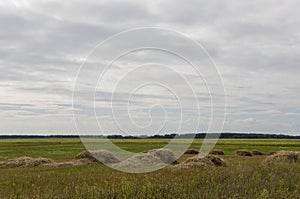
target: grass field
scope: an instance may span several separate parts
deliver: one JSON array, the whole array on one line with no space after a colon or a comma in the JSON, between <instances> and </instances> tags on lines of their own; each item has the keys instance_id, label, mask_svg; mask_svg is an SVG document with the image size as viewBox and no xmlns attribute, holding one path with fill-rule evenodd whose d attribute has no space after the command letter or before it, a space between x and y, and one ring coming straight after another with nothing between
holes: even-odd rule
<instances>
[{"instance_id":1,"label":"grass field","mask_svg":"<svg viewBox=\"0 0 300 199\"><path fill-rule=\"evenodd\" d=\"M103 165L91 166L81 166L61 168L44 167L5 169L0 169L0 198L300 198L300 163L292 164L281 164L270 167L261 166L261 162L267 156L239 157L234 155L234 151L238 149L255 149L265 152L284 150L294 150L300 151L300 140L288 139L220 139L215 148L223 150L225 154L224 158L229 166L222 168L212 168L190 169L175 171L166 168L155 172L143 174L130 174L113 170ZM24 156L37 157L45 157L61 161L72 159L78 153L85 149L79 139L20 139L18 140L0 140L0 160L2 160ZM113 140L114 143L123 148L130 151L138 152L154 148L159 148L167 144L170 140L160 139L146 140ZM198 139L193 142L191 148L200 149L202 140ZM184 160L189 155L185 155L179 159Z\"/></svg>"},{"instance_id":2,"label":"grass field","mask_svg":"<svg viewBox=\"0 0 300 199\"><path fill-rule=\"evenodd\" d=\"M77 154L85 149L80 139L10 139L6 140L0 140L0 160L2 160L24 156L37 157L45 157L60 160L72 159ZM249 150L256 149L266 153L271 151L286 150L295 150L300 151L300 140L296 139L220 139L214 148L223 150L228 155L233 155L237 149L247 149ZM162 147L169 143L169 139L117 139L112 142L126 150L134 152L141 152L150 149ZM200 149L202 143L202 139L195 139L190 148Z\"/></svg>"}]
</instances>

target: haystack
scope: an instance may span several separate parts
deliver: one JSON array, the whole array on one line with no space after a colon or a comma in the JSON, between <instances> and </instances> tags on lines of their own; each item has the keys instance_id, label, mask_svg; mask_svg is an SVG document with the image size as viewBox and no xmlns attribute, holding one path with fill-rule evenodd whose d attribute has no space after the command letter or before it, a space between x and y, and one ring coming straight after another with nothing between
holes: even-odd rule
<instances>
[{"instance_id":1,"label":"haystack","mask_svg":"<svg viewBox=\"0 0 300 199\"><path fill-rule=\"evenodd\" d=\"M84 161L101 163L106 164L112 164L120 162L120 160L114 156L111 152L104 150L98 150L96 151L84 151L78 154L78 155L74 158L78 160L83 159L88 159Z\"/></svg>"},{"instance_id":2,"label":"haystack","mask_svg":"<svg viewBox=\"0 0 300 199\"><path fill-rule=\"evenodd\" d=\"M270 151L272 152L268 152L267 155L269 156L273 155L277 153L277 151Z\"/></svg>"},{"instance_id":3,"label":"haystack","mask_svg":"<svg viewBox=\"0 0 300 199\"><path fill-rule=\"evenodd\" d=\"M199 154L199 151L195 149L189 149L185 151L184 154Z\"/></svg>"},{"instance_id":4,"label":"haystack","mask_svg":"<svg viewBox=\"0 0 300 199\"><path fill-rule=\"evenodd\" d=\"M224 152L221 150L211 150L209 153L209 154L214 155L224 155Z\"/></svg>"},{"instance_id":5,"label":"haystack","mask_svg":"<svg viewBox=\"0 0 300 199\"><path fill-rule=\"evenodd\" d=\"M209 159L212 163L213 161L214 166L221 167L225 167L226 165L226 164L225 160L214 155L207 155L205 158Z\"/></svg>"},{"instance_id":6,"label":"haystack","mask_svg":"<svg viewBox=\"0 0 300 199\"><path fill-rule=\"evenodd\" d=\"M160 159L163 163L168 164L177 163L176 157L175 156L171 150L167 149L155 149L148 151L149 154L153 154L156 157Z\"/></svg>"},{"instance_id":7,"label":"haystack","mask_svg":"<svg viewBox=\"0 0 300 199\"><path fill-rule=\"evenodd\" d=\"M142 168L155 166L159 165L163 165L163 162L157 157L153 155L155 154L145 153L140 153L142 154L137 154L115 165L118 167L136 168Z\"/></svg>"},{"instance_id":8,"label":"haystack","mask_svg":"<svg viewBox=\"0 0 300 199\"><path fill-rule=\"evenodd\" d=\"M298 152L290 151L278 151L278 152L265 158L265 161L264 159L263 164L268 164L285 163L295 163L297 161L299 154Z\"/></svg>"},{"instance_id":9,"label":"haystack","mask_svg":"<svg viewBox=\"0 0 300 199\"><path fill-rule=\"evenodd\" d=\"M265 154L257 150L253 150L251 151L252 155L263 155Z\"/></svg>"},{"instance_id":10,"label":"haystack","mask_svg":"<svg viewBox=\"0 0 300 199\"><path fill-rule=\"evenodd\" d=\"M206 161L202 160L204 161L193 162L183 163L176 165L172 167L169 168L174 169L176 170L179 169L188 169L197 168L210 167L214 167L214 164L210 161L206 159L204 160Z\"/></svg>"},{"instance_id":11,"label":"haystack","mask_svg":"<svg viewBox=\"0 0 300 199\"><path fill-rule=\"evenodd\" d=\"M192 157L187 159L183 162L173 167L175 169L185 169L194 168L211 167L222 167L226 166L226 162L223 159L213 155L207 155L203 157L197 156Z\"/></svg>"},{"instance_id":12,"label":"haystack","mask_svg":"<svg viewBox=\"0 0 300 199\"><path fill-rule=\"evenodd\" d=\"M246 150L237 150L236 153L236 155L241 156L252 156L252 153L250 151Z\"/></svg>"},{"instance_id":13,"label":"haystack","mask_svg":"<svg viewBox=\"0 0 300 199\"><path fill-rule=\"evenodd\" d=\"M167 164L177 163L176 158L172 151L168 149L151 149L153 150L148 150L147 152L136 154L125 160L119 163L114 165L117 169L119 167L128 168L136 168L141 170L149 168L164 166Z\"/></svg>"},{"instance_id":14,"label":"haystack","mask_svg":"<svg viewBox=\"0 0 300 199\"><path fill-rule=\"evenodd\" d=\"M39 158L23 157L19 157L21 158L9 159L11 160L1 161L0 164L0 168L9 168L26 167L35 167L43 165L51 165L56 163L51 159L45 158Z\"/></svg>"}]
</instances>

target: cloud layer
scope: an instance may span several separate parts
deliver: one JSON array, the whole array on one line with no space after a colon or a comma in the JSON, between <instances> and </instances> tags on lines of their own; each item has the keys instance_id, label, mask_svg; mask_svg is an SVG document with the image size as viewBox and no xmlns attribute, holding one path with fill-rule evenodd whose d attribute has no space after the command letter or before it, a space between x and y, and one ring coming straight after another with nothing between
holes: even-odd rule
<instances>
[{"instance_id":1,"label":"cloud layer","mask_svg":"<svg viewBox=\"0 0 300 199\"><path fill-rule=\"evenodd\" d=\"M216 64L222 76L227 95L227 117L223 131L246 132L265 132L298 134L300 129L299 82L300 40L300 18L298 10L300 2L295 0L240 1L236 0L216 1L116 1L38 1L34 0L20 1L13 1L0 2L0 90L1 94L0 103L0 134L74 134L76 131L73 118L72 103L73 86L78 69L92 49L98 44L112 35L125 30L141 27L160 27L176 30L184 33L204 46ZM119 124L135 134L156 133L161 126L161 122L168 114L168 122L164 128L164 133L177 131L181 110L185 119L182 132L194 131L191 127L198 121L193 102L193 98L182 80L166 68L151 64L123 78L126 83L120 85L113 93L115 110L117 111ZM114 63L104 81L96 90L96 114L106 134L119 133L119 129L113 126L111 103L111 97L113 86L122 76L137 66L149 63L158 63L170 66L179 74L183 74L195 88L200 108L200 130L205 131L209 123L211 110L210 97L202 79L197 76L190 66L168 54L150 51L140 51L131 54ZM178 94L187 105L182 109L168 89L153 85L137 89L132 99L129 112L134 123L127 118L127 101L135 82L162 80L178 89ZM90 127L85 133L100 133L94 122L94 107L89 102L87 93L82 88L79 95L75 112L82 112L82 118ZM204 62L207 57L202 57L184 44L174 42L170 36L170 47L184 52ZM96 56L88 59L95 70L91 68L85 76L87 82L98 70L99 65L105 65L109 61ZM222 100L217 96L223 93L211 93L215 98L216 121L222 121ZM123 47L130 43L145 39L143 34L136 36L134 41L129 40L117 43ZM109 56L120 50L112 47L100 54ZM133 124L144 127L153 122L152 128L135 131ZM213 81L214 75L204 77Z\"/></svg>"}]
</instances>

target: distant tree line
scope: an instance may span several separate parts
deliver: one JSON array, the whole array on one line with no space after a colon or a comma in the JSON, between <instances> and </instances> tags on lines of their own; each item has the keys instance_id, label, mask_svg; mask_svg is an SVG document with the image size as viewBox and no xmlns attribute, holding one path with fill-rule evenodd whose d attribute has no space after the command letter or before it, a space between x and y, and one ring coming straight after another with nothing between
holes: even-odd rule
<instances>
[{"instance_id":1,"label":"distant tree line","mask_svg":"<svg viewBox=\"0 0 300 199\"><path fill-rule=\"evenodd\" d=\"M110 139L171 139L176 137L177 138L212 138L223 138L227 139L231 138L244 139L248 139L271 138L300 139L300 137L298 134L297 136L280 134L268 134L246 133L223 133L219 134L209 133L198 133L196 134L167 134L163 135L141 136L133 136L111 135L106 136L102 135L88 135L84 136L72 135L0 135L0 139L25 139L58 138L77 138L81 137L90 138L104 138L106 137Z\"/></svg>"},{"instance_id":2,"label":"distant tree line","mask_svg":"<svg viewBox=\"0 0 300 199\"><path fill-rule=\"evenodd\" d=\"M229 138L237 138L241 139L245 138L249 139L254 138L252 139L265 138L278 138L295 139L299 139L300 137L300 136L296 136L280 134L266 134L246 133L223 133L219 134L211 133L199 133L197 134L183 134L179 135L175 134L157 135L151 136L147 138L151 138L194 138L202 138L202 139L206 137L207 138Z\"/></svg>"}]
</instances>

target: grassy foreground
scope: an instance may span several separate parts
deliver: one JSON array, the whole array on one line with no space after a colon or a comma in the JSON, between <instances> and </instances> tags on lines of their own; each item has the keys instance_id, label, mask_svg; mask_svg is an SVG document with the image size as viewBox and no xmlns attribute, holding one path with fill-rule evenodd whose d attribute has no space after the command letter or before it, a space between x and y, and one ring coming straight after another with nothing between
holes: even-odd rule
<instances>
[{"instance_id":1,"label":"grassy foreground","mask_svg":"<svg viewBox=\"0 0 300 199\"><path fill-rule=\"evenodd\" d=\"M256 149L265 152L280 150L300 150L300 140L254 140L250 139L238 140L233 140L220 140L215 148L224 150L226 155L223 157L229 165L224 168L212 168L173 170L166 168L155 172L144 174L129 174L113 170L103 165L93 166L82 166L62 168L39 167L35 168L0 169L0 198L123 198L300 198L300 163L290 164L281 164L273 166L261 166L261 162L266 156L244 157L233 156L233 152L237 149ZM39 139L34 140L0 140L0 159L5 159L23 156L39 157L39 156L62 160L72 159L75 154L85 149L78 139ZM123 148L133 151L142 151L146 149L163 147L169 140L115 140L114 142ZM191 148L199 148L203 140L195 140ZM183 156L182 160L189 156Z\"/></svg>"}]
</instances>

